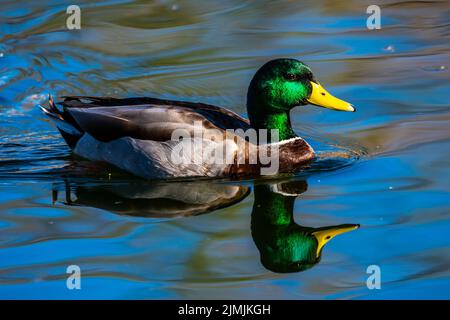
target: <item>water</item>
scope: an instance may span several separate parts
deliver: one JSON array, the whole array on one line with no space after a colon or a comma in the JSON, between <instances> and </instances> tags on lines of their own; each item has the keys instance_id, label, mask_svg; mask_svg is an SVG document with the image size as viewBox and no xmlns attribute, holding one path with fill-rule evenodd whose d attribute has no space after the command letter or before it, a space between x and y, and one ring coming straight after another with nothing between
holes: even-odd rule
<instances>
[{"instance_id":1,"label":"water","mask_svg":"<svg viewBox=\"0 0 450 320\"><path fill-rule=\"evenodd\" d=\"M449 249L450 176L448 155L450 151L449 21L450 9L447 1L378 1L382 9L382 30L366 30L368 1L208 1L208 5L193 1L178 2L106 1L93 4L81 0L82 30L69 31L65 27L67 1L2 1L0 24L0 298L204 298L349 299L450 298ZM171 182L144 181L104 165L73 157L55 129L35 107L50 93L59 96L67 94L129 96L152 96L205 102L227 107L245 116L246 87L258 66L275 57L296 57L309 64L327 90L359 107L357 113L340 113L309 106L295 109L292 114L293 128L320 152L319 160L296 176L262 180ZM338 236L324 246L320 260L300 266L289 265L290 254L281 250L293 239L307 248L308 239L299 237L309 229L344 224L360 224L360 228ZM66 268L74 263L82 270L82 290L66 289ZM366 268L372 264L381 267L381 290L368 290ZM269 226L266 221L274 211L286 219L289 228ZM305 269L301 272L281 273L283 268Z\"/></svg>"}]
</instances>

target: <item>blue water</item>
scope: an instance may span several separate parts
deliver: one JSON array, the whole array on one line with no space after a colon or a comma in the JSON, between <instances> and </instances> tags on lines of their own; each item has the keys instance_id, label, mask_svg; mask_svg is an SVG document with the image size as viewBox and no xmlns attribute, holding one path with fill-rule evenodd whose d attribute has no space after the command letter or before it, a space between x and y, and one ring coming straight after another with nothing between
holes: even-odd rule
<instances>
[{"instance_id":1,"label":"blue water","mask_svg":"<svg viewBox=\"0 0 450 320\"><path fill-rule=\"evenodd\" d=\"M450 145L449 24L450 8L448 2L378 1L382 11L382 29L366 29L367 1L210 1L202 4L196 1L129 1L79 2L82 14L82 30L67 30L65 25L67 1L2 1L0 16L0 298L56 298L73 299L108 298L180 298L361 299L450 298L450 210L449 161ZM54 127L35 106L46 101L48 95L152 96L210 103L228 108L245 116L245 91L254 72L262 63L277 57L295 57L310 65L319 81L333 94L358 106L357 113L340 113L309 106L295 109L292 114L293 128L320 153L316 162L295 176L267 180L170 182L143 181L104 164L91 162L72 155ZM262 264L258 240L253 233L255 193L289 184L297 191L292 213L296 224L314 228L343 224L360 224L360 228L338 236L325 245L319 262L303 272L279 273ZM81 290L69 290L66 285L68 265L78 265L81 270ZM367 289L368 266L377 265L381 271L381 289ZM195 201L185 195L199 194Z\"/></svg>"}]
</instances>

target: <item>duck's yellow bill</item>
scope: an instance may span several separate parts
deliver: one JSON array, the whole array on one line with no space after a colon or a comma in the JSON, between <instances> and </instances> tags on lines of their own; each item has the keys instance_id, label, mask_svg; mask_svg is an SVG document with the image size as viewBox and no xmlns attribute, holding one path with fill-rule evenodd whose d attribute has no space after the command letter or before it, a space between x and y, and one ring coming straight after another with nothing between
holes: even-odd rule
<instances>
[{"instance_id":1,"label":"duck's yellow bill","mask_svg":"<svg viewBox=\"0 0 450 320\"><path fill-rule=\"evenodd\" d=\"M334 110L344 111L348 111L352 112L356 111L352 104L342 100L335 97L329 93L319 84L311 81L312 88L312 92L310 98L306 100L312 104Z\"/></svg>"},{"instance_id":2,"label":"duck's yellow bill","mask_svg":"<svg viewBox=\"0 0 450 320\"><path fill-rule=\"evenodd\" d=\"M339 235L359 228L359 225L355 224L347 224L343 225L330 227L327 227L321 230L316 231L311 234L317 239L318 243L317 251L316 253L316 257L318 257L324 245L330 240L337 235Z\"/></svg>"}]
</instances>

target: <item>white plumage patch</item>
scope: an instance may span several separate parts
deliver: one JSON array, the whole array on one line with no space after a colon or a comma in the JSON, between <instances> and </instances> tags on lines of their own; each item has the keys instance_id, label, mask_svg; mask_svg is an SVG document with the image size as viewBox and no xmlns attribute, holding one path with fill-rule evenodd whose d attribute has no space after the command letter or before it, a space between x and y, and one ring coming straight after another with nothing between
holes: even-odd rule
<instances>
[{"instance_id":1,"label":"white plumage patch","mask_svg":"<svg viewBox=\"0 0 450 320\"><path fill-rule=\"evenodd\" d=\"M125 137L108 142L98 141L89 134L85 134L76 145L74 152L83 157L96 161L105 161L141 177L152 178L207 176L215 177L223 175L224 168L234 159L238 147L232 139L216 141L201 138L185 139L178 141L168 141L162 142Z\"/></svg>"}]
</instances>

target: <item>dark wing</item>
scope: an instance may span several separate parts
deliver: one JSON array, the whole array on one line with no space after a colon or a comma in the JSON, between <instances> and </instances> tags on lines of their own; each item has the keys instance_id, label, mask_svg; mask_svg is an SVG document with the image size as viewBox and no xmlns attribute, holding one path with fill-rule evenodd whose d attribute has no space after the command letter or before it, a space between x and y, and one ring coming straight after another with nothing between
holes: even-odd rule
<instances>
[{"instance_id":1,"label":"dark wing","mask_svg":"<svg viewBox=\"0 0 450 320\"><path fill-rule=\"evenodd\" d=\"M127 98L123 99L70 96L60 103L64 108L62 115L66 121L73 122L72 124L83 131L87 132L97 139L103 141L109 141L126 136L147 140L163 141L170 140L173 130L178 129L185 129L191 132L195 123L200 123L205 129L250 129L249 120L243 118L231 111L211 105L196 103L148 98Z\"/></svg>"}]
</instances>

